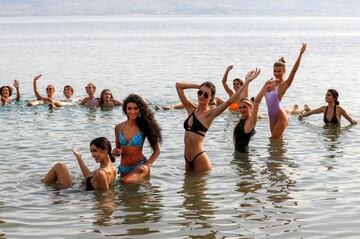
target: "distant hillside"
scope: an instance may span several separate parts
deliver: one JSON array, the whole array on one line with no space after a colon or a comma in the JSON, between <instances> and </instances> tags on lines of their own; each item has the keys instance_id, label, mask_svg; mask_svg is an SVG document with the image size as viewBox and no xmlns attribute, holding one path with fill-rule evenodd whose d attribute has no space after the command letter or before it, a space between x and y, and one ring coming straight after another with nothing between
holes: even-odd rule
<instances>
[{"instance_id":1,"label":"distant hillside","mask_svg":"<svg viewBox=\"0 0 360 239\"><path fill-rule=\"evenodd\" d=\"M247 16L360 16L360 1L356 0L236 0L171 0L0 0L0 16L14 16L75 15L224 15Z\"/></svg>"}]
</instances>

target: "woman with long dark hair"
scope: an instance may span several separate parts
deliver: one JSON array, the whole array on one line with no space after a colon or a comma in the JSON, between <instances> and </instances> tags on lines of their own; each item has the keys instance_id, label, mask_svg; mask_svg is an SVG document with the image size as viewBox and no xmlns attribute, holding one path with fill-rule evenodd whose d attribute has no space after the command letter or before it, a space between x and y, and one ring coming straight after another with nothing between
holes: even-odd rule
<instances>
[{"instance_id":1,"label":"woman with long dark hair","mask_svg":"<svg viewBox=\"0 0 360 239\"><path fill-rule=\"evenodd\" d=\"M118 173L121 174L121 181L125 183L135 183L149 175L151 166L160 154L160 149L159 145L162 141L161 129L156 121L152 112L142 97L131 93L124 101L123 110L127 117L127 120L115 126L116 147L113 151L113 155L117 156L121 156L121 162L118 168ZM146 137L151 145L153 152L148 159L143 154L143 146Z\"/></svg>"},{"instance_id":2,"label":"woman with long dark hair","mask_svg":"<svg viewBox=\"0 0 360 239\"><path fill-rule=\"evenodd\" d=\"M110 184L113 183L116 177L116 172L115 168L112 163L116 160L111 154L111 145L109 141L104 137L100 137L91 141L90 146L90 151L92 156L96 162L100 164L99 168L93 171L90 171L84 162L81 155L80 151L76 149L73 149L73 152L79 164L81 170L83 174L86 179L86 186L85 190L101 190L105 191L108 190ZM56 163L42 180L45 184L51 183L57 183L67 188L72 186L72 178L66 165L62 163Z\"/></svg>"},{"instance_id":3,"label":"woman with long dark hair","mask_svg":"<svg viewBox=\"0 0 360 239\"><path fill-rule=\"evenodd\" d=\"M357 124L357 122L350 117L347 113L344 108L343 108L339 105L340 103L338 100L339 95L337 91L334 89L329 89L326 94L325 97L325 101L327 102L327 106L321 106L321 107L299 115L298 119L301 120L305 117L315 114L324 113L324 115L323 119L325 124L329 124L340 125L340 120L342 115L343 116L353 125Z\"/></svg>"},{"instance_id":4,"label":"woman with long dark hair","mask_svg":"<svg viewBox=\"0 0 360 239\"><path fill-rule=\"evenodd\" d=\"M13 100L11 97L12 96L13 88L10 86L2 86L0 89L1 100L1 104L2 106L7 105ZM13 85L15 87L17 95L15 99L17 101L21 100L20 99L19 81L18 80L14 80Z\"/></svg>"}]
</instances>

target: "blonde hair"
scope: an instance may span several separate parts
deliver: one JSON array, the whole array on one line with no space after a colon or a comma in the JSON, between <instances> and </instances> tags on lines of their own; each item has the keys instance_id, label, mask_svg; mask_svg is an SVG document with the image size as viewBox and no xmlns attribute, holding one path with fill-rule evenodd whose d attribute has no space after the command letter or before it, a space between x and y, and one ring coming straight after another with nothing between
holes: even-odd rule
<instances>
[{"instance_id":1,"label":"blonde hair","mask_svg":"<svg viewBox=\"0 0 360 239\"><path fill-rule=\"evenodd\" d=\"M280 66L285 68L286 65L284 64L286 63L284 57L281 57L279 60L274 63L274 67Z\"/></svg>"}]
</instances>

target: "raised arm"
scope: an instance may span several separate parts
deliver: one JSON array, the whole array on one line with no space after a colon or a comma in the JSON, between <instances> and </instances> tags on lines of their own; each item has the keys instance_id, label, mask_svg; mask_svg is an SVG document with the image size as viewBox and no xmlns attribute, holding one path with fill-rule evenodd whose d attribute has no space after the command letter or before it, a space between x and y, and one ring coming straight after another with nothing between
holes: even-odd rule
<instances>
[{"instance_id":1,"label":"raised arm","mask_svg":"<svg viewBox=\"0 0 360 239\"><path fill-rule=\"evenodd\" d=\"M43 99L42 98L38 91L37 86L37 81L42 75L40 74L36 76L35 76L33 80L33 87L34 93L37 99L39 100Z\"/></svg>"},{"instance_id":2,"label":"raised arm","mask_svg":"<svg viewBox=\"0 0 360 239\"><path fill-rule=\"evenodd\" d=\"M13 83L14 88L15 87L17 95L15 99L18 101L20 100L20 94L19 85L19 81L15 79Z\"/></svg>"},{"instance_id":3,"label":"raised arm","mask_svg":"<svg viewBox=\"0 0 360 239\"><path fill-rule=\"evenodd\" d=\"M215 108L211 110L210 115L210 116L214 118L221 114L222 112L226 110L228 106L236 101L241 95L244 90L248 86L250 82L256 78L260 73L261 72L259 68L258 70L257 67L255 70L248 72L245 78L245 81L242 87L237 91L226 101L222 104Z\"/></svg>"},{"instance_id":4,"label":"raised arm","mask_svg":"<svg viewBox=\"0 0 360 239\"><path fill-rule=\"evenodd\" d=\"M227 84L227 81L228 75L230 71L231 70L233 69L233 65L229 65L226 70L223 77L222 82L223 86L229 97L231 97L234 93L229 87Z\"/></svg>"},{"instance_id":5,"label":"raised arm","mask_svg":"<svg viewBox=\"0 0 360 239\"><path fill-rule=\"evenodd\" d=\"M302 56L306 49L307 45L306 43L302 43L302 47L300 50L299 56L298 57L295 63L291 72L290 73L288 78L282 85L279 89L279 98L281 99L284 94L285 94L287 90L291 85L295 76L296 73L300 65L301 60Z\"/></svg>"},{"instance_id":6,"label":"raised arm","mask_svg":"<svg viewBox=\"0 0 360 239\"><path fill-rule=\"evenodd\" d=\"M349 116L345 110L346 109L344 109L341 107L340 106L341 111L341 115L343 115L345 119L346 119L353 125L357 124L357 122Z\"/></svg>"},{"instance_id":7,"label":"raised arm","mask_svg":"<svg viewBox=\"0 0 360 239\"><path fill-rule=\"evenodd\" d=\"M185 89L199 89L200 85L199 84L189 83L181 83L177 82L176 85L176 89L179 96L181 102L184 106L188 113L192 112L194 108L192 103L191 102L186 96L184 92Z\"/></svg>"},{"instance_id":8,"label":"raised arm","mask_svg":"<svg viewBox=\"0 0 360 239\"><path fill-rule=\"evenodd\" d=\"M323 106L321 107L316 109L303 113L298 116L298 118L300 121L304 118L303 117L311 116L309 115L323 113L326 107L327 106Z\"/></svg>"},{"instance_id":9,"label":"raised arm","mask_svg":"<svg viewBox=\"0 0 360 239\"><path fill-rule=\"evenodd\" d=\"M246 122L244 128L245 133L249 133L256 125L258 117L258 112L259 106L264 96L267 89L273 84L274 84L274 82L271 78L271 80L266 81L261 89L255 98L253 105L253 109L250 117Z\"/></svg>"},{"instance_id":10,"label":"raised arm","mask_svg":"<svg viewBox=\"0 0 360 239\"><path fill-rule=\"evenodd\" d=\"M81 152L78 149L74 148L73 147L73 152L77 160L81 170L85 178L89 177L90 175L91 177L91 172L85 164L82 158Z\"/></svg>"}]
</instances>

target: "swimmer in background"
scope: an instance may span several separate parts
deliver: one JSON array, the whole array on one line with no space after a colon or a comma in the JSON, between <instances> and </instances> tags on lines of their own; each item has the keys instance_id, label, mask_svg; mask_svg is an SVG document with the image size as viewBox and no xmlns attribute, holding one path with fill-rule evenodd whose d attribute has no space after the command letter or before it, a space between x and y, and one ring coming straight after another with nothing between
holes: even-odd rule
<instances>
[{"instance_id":1,"label":"swimmer in background","mask_svg":"<svg viewBox=\"0 0 360 239\"><path fill-rule=\"evenodd\" d=\"M83 98L85 99L80 100L79 104L81 105L85 105L91 107L96 107L99 103L98 104L99 98L96 98L95 94L96 90L96 86L92 83L89 83L85 88L88 95L88 97Z\"/></svg>"},{"instance_id":2,"label":"swimmer in background","mask_svg":"<svg viewBox=\"0 0 360 239\"><path fill-rule=\"evenodd\" d=\"M304 104L304 105L301 109L296 103L292 108L286 109L285 112L290 115L298 115L303 113L308 112L311 110L309 106L307 105L309 104Z\"/></svg>"},{"instance_id":3,"label":"swimmer in background","mask_svg":"<svg viewBox=\"0 0 360 239\"><path fill-rule=\"evenodd\" d=\"M122 106L123 104L123 102L119 100L114 99L112 93L109 89L105 89L101 92L100 97L100 99L96 104L97 107L101 107L110 108L116 106Z\"/></svg>"},{"instance_id":4,"label":"swimmer in background","mask_svg":"<svg viewBox=\"0 0 360 239\"><path fill-rule=\"evenodd\" d=\"M33 106L46 103L51 103L54 101L55 87L54 85L50 84L46 87L46 97L41 96L38 91L37 82L37 80L41 78L42 74L38 74L40 75L36 75L33 80L33 87L34 93L37 99L38 100L30 101L25 105L29 106Z\"/></svg>"},{"instance_id":5,"label":"swimmer in background","mask_svg":"<svg viewBox=\"0 0 360 239\"><path fill-rule=\"evenodd\" d=\"M278 139L282 138L284 132L288 125L288 117L285 111L280 107L280 103L283 97L288 89L291 85L298 69L299 68L302 56L306 49L306 43L303 43L298 57L286 81L285 78L285 74L286 70L284 58L280 58L273 66L273 73L275 78L273 81L273 86L265 94L266 101L267 105L269 118L271 135L271 139Z\"/></svg>"},{"instance_id":6,"label":"swimmer in background","mask_svg":"<svg viewBox=\"0 0 360 239\"><path fill-rule=\"evenodd\" d=\"M150 167L159 156L160 154L160 145L162 141L161 129L155 119L153 114L142 97L131 93L124 101L123 110L127 117L127 120L115 126L116 147L114 149L112 153L116 156L121 156L121 161L118 167L118 173L121 174L121 182L126 183L136 183L147 177L150 173ZM146 138L147 138L153 151L148 160L143 154L143 146Z\"/></svg>"},{"instance_id":7,"label":"swimmer in background","mask_svg":"<svg viewBox=\"0 0 360 239\"><path fill-rule=\"evenodd\" d=\"M315 114L324 113L323 119L325 124L341 125L340 124L341 116L343 116L353 125L357 124L357 122L348 115L344 108L343 108L339 105L340 103L338 100L339 95L337 91L334 89L330 89L326 92L325 99L327 106L322 106L319 108L303 113L299 115L298 119L301 120L305 117Z\"/></svg>"},{"instance_id":8,"label":"swimmer in background","mask_svg":"<svg viewBox=\"0 0 360 239\"><path fill-rule=\"evenodd\" d=\"M227 93L229 98L240 88L245 83L239 78L237 78L233 79L233 86L234 92L233 90L231 90L227 83L228 76L229 72L233 69L233 65L229 65L226 70L223 77L222 82L224 88ZM247 86L243 91L239 98L240 99L249 97L248 96L249 89L247 88L250 86ZM239 107L238 102L235 102L229 106L229 110L239 110Z\"/></svg>"},{"instance_id":9,"label":"swimmer in background","mask_svg":"<svg viewBox=\"0 0 360 239\"><path fill-rule=\"evenodd\" d=\"M268 88L272 84L271 80L265 82L262 88L257 95L254 100L249 100L248 98L244 98L240 99L239 105L239 109L241 117L239 121L235 127L233 133L233 139L236 151L243 153L248 153L249 149L248 145L251 138L255 133L255 128L258 118L258 114L259 106Z\"/></svg>"},{"instance_id":10,"label":"swimmer in background","mask_svg":"<svg viewBox=\"0 0 360 239\"><path fill-rule=\"evenodd\" d=\"M1 100L1 104L2 106L10 104L13 100L19 101L20 99L19 81L18 80L14 80L13 82L13 86L14 86L16 90L16 94L17 94L15 99L13 99L11 98L13 90L14 89L10 86L2 86L0 89Z\"/></svg>"},{"instance_id":11,"label":"swimmer in background","mask_svg":"<svg viewBox=\"0 0 360 239\"><path fill-rule=\"evenodd\" d=\"M72 86L68 85L66 85L63 90L64 97L65 97L64 99L59 101L55 100L50 100L51 103L49 103L49 108L53 108L54 109L60 107L72 105L77 102L76 101L76 100L72 98L73 94L74 94L74 90Z\"/></svg>"},{"instance_id":12,"label":"swimmer in background","mask_svg":"<svg viewBox=\"0 0 360 239\"><path fill-rule=\"evenodd\" d=\"M111 154L111 145L109 141L104 137L100 137L91 141L90 146L90 151L92 156L96 162L100 164L98 169L91 171L88 168L82 158L80 151L76 149L73 149L73 152L77 160L81 170L86 180L85 179L86 186L85 190L89 191L92 190L100 190L105 191L109 189L109 185L113 183L116 177L116 170L112 163L116 160ZM66 165L62 163L56 163L42 180L42 182L46 184L52 183L56 183L66 188L72 187L72 178Z\"/></svg>"},{"instance_id":13,"label":"swimmer in background","mask_svg":"<svg viewBox=\"0 0 360 239\"><path fill-rule=\"evenodd\" d=\"M184 154L186 170L197 171L208 171L212 169L211 161L209 159L204 148L205 138L205 134L208 130L213 120L228 108L228 106L235 102L249 83L253 80L260 74L260 70L256 69L255 71L251 71L247 73L244 85L224 103L215 107L210 107L212 101L214 101L216 89L213 83L209 82L205 82L200 85L192 83L184 83L176 82L176 88L180 99L188 113L188 117L184 122L184 127L185 131L184 138ZM183 91L187 89L198 89L198 103L196 108L187 97Z\"/></svg>"}]
</instances>

